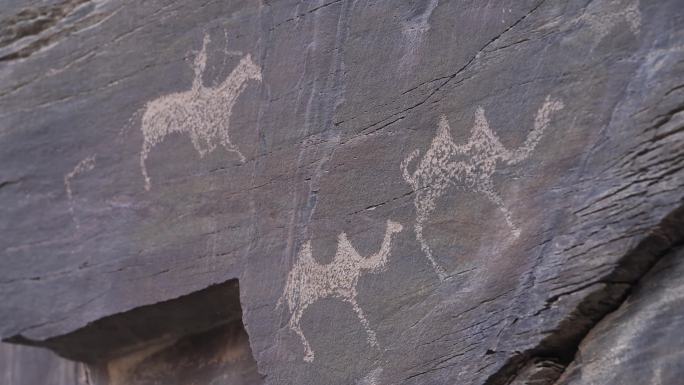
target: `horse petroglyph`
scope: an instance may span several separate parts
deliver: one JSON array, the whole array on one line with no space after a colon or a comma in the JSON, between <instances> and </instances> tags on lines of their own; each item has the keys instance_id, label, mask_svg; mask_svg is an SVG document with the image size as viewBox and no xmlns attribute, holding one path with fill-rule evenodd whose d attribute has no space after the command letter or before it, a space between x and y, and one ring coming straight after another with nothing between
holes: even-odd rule
<instances>
[{"instance_id":1,"label":"horse petroglyph","mask_svg":"<svg viewBox=\"0 0 684 385\"><path fill-rule=\"evenodd\" d=\"M520 234L520 230L512 219L511 213L504 204L503 200L494 187L492 176L496 170L498 162L514 165L528 158L537 145L549 123L551 114L563 108L562 102L553 100L548 96L537 113L533 129L527 137L523 145L514 150L509 150L504 147L497 136L490 128L484 111L481 107L477 109L473 128L468 142L462 145L455 144L449 131L449 124L445 116L441 117L436 135L432 141L431 145L412 173L408 169L409 165L419 154L419 150L415 150L400 164L404 179L412 186L415 193L414 203L416 211L415 233L423 251L441 280L446 279L446 271L435 259L423 233L425 223L435 209L437 200L445 194L446 190L452 186L465 190L483 194L501 210L508 225L516 239Z\"/></svg>"},{"instance_id":2,"label":"horse petroglyph","mask_svg":"<svg viewBox=\"0 0 684 385\"><path fill-rule=\"evenodd\" d=\"M219 143L228 151L236 153L243 163L246 158L231 141L229 135L229 125L232 109L238 97L247 86L249 80L262 81L261 68L253 62L250 54L245 55L224 81L213 87L204 86L202 80L207 58L206 48L210 40L207 34L204 38L202 48L195 58L193 68L195 75L191 89L186 91L173 93L160 97L149 102L144 107L141 128L144 138L140 158L140 165L145 181L145 189L149 191L151 183L146 166L146 160L152 148L163 141L168 134L177 133L188 134L196 151L203 157L215 149Z\"/></svg>"},{"instance_id":3,"label":"horse petroglyph","mask_svg":"<svg viewBox=\"0 0 684 385\"><path fill-rule=\"evenodd\" d=\"M64 181L65 189L69 203L69 212L75 224L77 229L81 226L78 220L75 215L75 208L73 198L73 193L71 183L72 179L81 174L90 171L94 169L96 162L96 155L91 155L78 163L71 172L67 173L64 177Z\"/></svg>"},{"instance_id":4,"label":"horse petroglyph","mask_svg":"<svg viewBox=\"0 0 684 385\"><path fill-rule=\"evenodd\" d=\"M277 305L278 308L284 299L287 303L291 316L288 325L301 339L305 349L304 361L311 362L314 358L314 353L301 329L300 321L307 307L322 298L336 298L351 304L367 333L369 343L373 346L377 346L377 339L375 333L370 327L363 311L356 301L357 293L356 286L361 275L365 272L378 272L385 267L390 252L392 235L403 230L402 224L388 220L385 235L379 251L368 258L362 257L354 248L344 232L338 235L337 251L332 262L324 265L318 264L312 255L310 240L304 243L288 276L286 285L282 296Z\"/></svg>"}]
</instances>

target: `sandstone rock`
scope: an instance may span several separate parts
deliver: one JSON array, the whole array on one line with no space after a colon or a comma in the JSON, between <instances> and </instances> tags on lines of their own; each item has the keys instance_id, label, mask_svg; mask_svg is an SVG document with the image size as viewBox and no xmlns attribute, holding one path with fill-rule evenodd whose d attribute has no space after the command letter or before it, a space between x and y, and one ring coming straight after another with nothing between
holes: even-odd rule
<instances>
[{"instance_id":1,"label":"sandstone rock","mask_svg":"<svg viewBox=\"0 0 684 385\"><path fill-rule=\"evenodd\" d=\"M457 384L552 383L574 359L580 342L583 357L614 344L611 325L648 319L649 314L634 308L606 327L603 340L592 329L629 297L634 284L683 239L684 157L684 8L679 0L512 1L229 1L206 2L153 0L145 2L64 0L8 2L0 6L0 221L0 335L4 340L51 348L65 357L88 362L96 382L144 383L194 378L205 383L225 376L265 384ZM594 369L575 360L563 381ZM676 349L674 339L657 339L659 352ZM159 370L191 356L180 373ZM128 361L117 380L104 368ZM228 298L213 289L240 284ZM227 351L240 352L238 360L223 360Z\"/></svg>"},{"instance_id":2,"label":"sandstone rock","mask_svg":"<svg viewBox=\"0 0 684 385\"><path fill-rule=\"evenodd\" d=\"M0 379L2 384L21 385L37 385L41 384L62 385L88 385L87 378L88 369L86 365L72 362L59 357L54 353L44 349L7 344L2 343L0 347Z\"/></svg>"},{"instance_id":3,"label":"sandstone rock","mask_svg":"<svg viewBox=\"0 0 684 385\"><path fill-rule=\"evenodd\" d=\"M684 351L680 348L684 343L681 328L684 320L681 313L684 299L684 264L682 259L683 253L680 247L666 256L639 282L634 291L620 307L596 325L580 345L579 352L558 384L614 384L637 383L672 384L678 383L681 378L681 364L684 360Z\"/></svg>"}]
</instances>

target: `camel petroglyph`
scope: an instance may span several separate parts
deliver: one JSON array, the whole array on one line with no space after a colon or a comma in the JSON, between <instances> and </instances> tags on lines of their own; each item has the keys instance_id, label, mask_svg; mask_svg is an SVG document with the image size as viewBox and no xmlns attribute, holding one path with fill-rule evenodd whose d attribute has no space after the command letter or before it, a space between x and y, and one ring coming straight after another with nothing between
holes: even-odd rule
<instances>
[{"instance_id":1,"label":"camel petroglyph","mask_svg":"<svg viewBox=\"0 0 684 385\"><path fill-rule=\"evenodd\" d=\"M262 81L261 68L253 62L250 54L245 55L224 81L215 86L204 86L202 80L207 58L206 48L210 40L207 34L204 38L201 51L195 57L193 67L195 75L191 89L162 96L147 103L144 107L141 128L144 138L140 158L140 165L145 181L145 189L149 190L151 185L146 166L146 160L152 148L162 142L170 133L180 133L188 135L196 151L203 157L215 149L219 143L228 151L236 153L243 163L246 159L229 137L229 126L232 109L238 97L247 86L249 80Z\"/></svg>"},{"instance_id":2,"label":"camel petroglyph","mask_svg":"<svg viewBox=\"0 0 684 385\"><path fill-rule=\"evenodd\" d=\"M437 200L452 186L461 189L483 194L502 212L507 223L516 239L520 234L520 230L512 219L512 215L495 189L492 178L499 162L514 165L528 158L539 142L550 121L550 114L563 108L562 102L547 98L537 113L532 130L527 137L523 145L514 150L505 149L497 136L490 128L483 107L477 109L473 128L468 142L461 145L454 143L446 117L442 116L439 123L437 132L429 148L412 173L408 170L409 165L419 154L419 150L414 150L401 164L402 176L413 188L415 192L414 204L416 209L415 233L423 251L441 280L446 279L446 271L435 259L423 233L425 223L435 209Z\"/></svg>"},{"instance_id":3,"label":"camel petroglyph","mask_svg":"<svg viewBox=\"0 0 684 385\"><path fill-rule=\"evenodd\" d=\"M307 307L322 298L336 298L349 303L352 307L366 331L368 336L368 342L373 346L377 346L377 339L356 299L357 295L357 284L361 275L367 272L377 272L382 270L386 265L390 252L392 235L403 230L402 225L388 219L385 235L379 251L367 258L360 255L352 245L344 232L338 235L337 251L332 262L324 265L320 264L313 258L310 241L305 242L298 254L297 259L288 276L286 285L282 296L278 302L277 307L281 305L284 299L287 303L290 313L289 327L300 337L305 348L304 361L311 362L314 358L314 352L308 342L301 328L300 321Z\"/></svg>"}]
</instances>

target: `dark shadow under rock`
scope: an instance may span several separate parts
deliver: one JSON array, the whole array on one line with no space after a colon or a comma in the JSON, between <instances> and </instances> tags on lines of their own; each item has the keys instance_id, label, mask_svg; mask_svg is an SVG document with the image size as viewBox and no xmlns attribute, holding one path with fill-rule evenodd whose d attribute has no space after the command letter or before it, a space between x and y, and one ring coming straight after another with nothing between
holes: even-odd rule
<instances>
[{"instance_id":1,"label":"dark shadow under rock","mask_svg":"<svg viewBox=\"0 0 684 385\"><path fill-rule=\"evenodd\" d=\"M239 286L237 280L231 280L175 299L141 307L95 321L85 327L66 334L41 341L30 340L20 335L13 337L7 341L50 348L65 358L88 363L88 383L100 385L189 384L225 384L250 385L263 383L251 350L248 336L241 319L242 315L239 298Z\"/></svg>"}]
</instances>

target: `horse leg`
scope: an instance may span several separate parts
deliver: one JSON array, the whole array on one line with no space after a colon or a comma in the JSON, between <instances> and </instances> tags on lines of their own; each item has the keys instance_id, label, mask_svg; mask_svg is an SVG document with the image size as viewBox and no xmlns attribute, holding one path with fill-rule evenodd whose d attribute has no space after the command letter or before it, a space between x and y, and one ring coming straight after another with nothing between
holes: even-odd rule
<instances>
[{"instance_id":1,"label":"horse leg","mask_svg":"<svg viewBox=\"0 0 684 385\"><path fill-rule=\"evenodd\" d=\"M228 132L229 124L229 120L227 120L223 129L220 134L223 146L227 151L236 153L240 159L242 163L246 162L246 158L241 152L236 145L232 143Z\"/></svg>"}]
</instances>

